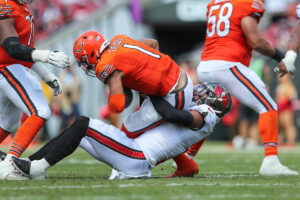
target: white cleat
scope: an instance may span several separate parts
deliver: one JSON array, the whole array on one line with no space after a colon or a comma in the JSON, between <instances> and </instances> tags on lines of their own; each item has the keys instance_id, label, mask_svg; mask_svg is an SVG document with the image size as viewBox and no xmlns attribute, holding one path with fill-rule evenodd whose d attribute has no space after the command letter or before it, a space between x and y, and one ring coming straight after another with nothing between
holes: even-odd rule
<instances>
[{"instance_id":1,"label":"white cleat","mask_svg":"<svg viewBox=\"0 0 300 200\"><path fill-rule=\"evenodd\" d=\"M0 164L0 180L28 180L30 179L29 176L22 172L15 163L14 163L11 155L8 155Z\"/></svg>"},{"instance_id":2,"label":"white cleat","mask_svg":"<svg viewBox=\"0 0 300 200\"><path fill-rule=\"evenodd\" d=\"M269 156L265 157L259 171L259 174L267 176L280 176L278 175L292 176L299 175L299 173L295 171L291 170L287 167L281 164L277 156L273 155L274 156Z\"/></svg>"}]
</instances>

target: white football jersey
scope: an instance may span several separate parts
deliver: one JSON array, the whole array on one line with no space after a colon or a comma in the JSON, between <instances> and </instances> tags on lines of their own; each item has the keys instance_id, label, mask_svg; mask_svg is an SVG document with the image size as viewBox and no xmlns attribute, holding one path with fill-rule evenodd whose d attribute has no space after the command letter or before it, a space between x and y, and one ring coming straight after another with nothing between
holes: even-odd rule
<instances>
[{"instance_id":1,"label":"white football jersey","mask_svg":"<svg viewBox=\"0 0 300 200\"><path fill-rule=\"evenodd\" d=\"M165 122L159 126L144 133L134 140L138 143L149 163L153 168L158 162L172 158L186 151L189 147L205 138L209 136L211 132L212 132L217 120L215 113L209 109L207 110L209 106L205 105L201 105L199 106L191 107L187 110L196 110L200 112L207 112L208 114L205 118L206 124L202 128L198 130L194 130L173 124Z\"/></svg>"}]
</instances>

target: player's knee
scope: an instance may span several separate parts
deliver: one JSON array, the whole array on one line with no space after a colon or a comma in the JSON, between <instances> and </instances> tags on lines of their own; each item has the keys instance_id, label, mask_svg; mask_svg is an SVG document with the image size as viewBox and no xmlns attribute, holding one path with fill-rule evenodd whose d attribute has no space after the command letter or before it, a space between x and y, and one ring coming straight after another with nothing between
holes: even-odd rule
<instances>
[{"instance_id":1,"label":"player's knee","mask_svg":"<svg viewBox=\"0 0 300 200\"><path fill-rule=\"evenodd\" d=\"M15 122L17 121L12 121L14 122L1 124L1 128L7 132L11 133L15 133L18 129L20 126L21 122L19 121Z\"/></svg>"},{"instance_id":2,"label":"player's knee","mask_svg":"<svg viewBox=\"0 0 300 200\"><path fill-rule=\"evenodd\" d=\"M51 116L51 111L49 106L46 106L40 109L38 109L38 113L37 117L38 116L44 119L44 120L48 120Z\"/></svg>"},{"instance_id":3,"label":"player's knee","mask_svg":"<svg viewBox=\"0 0 300 200\"><path fill-rule=\"evenodd\" d=\"M86 133L87 128L88 129L90 118L83 116L81 116L77 118L74 122L71 127L74 131L74 133L75 133L83 137Z\"/></svg>"}]
</instances>

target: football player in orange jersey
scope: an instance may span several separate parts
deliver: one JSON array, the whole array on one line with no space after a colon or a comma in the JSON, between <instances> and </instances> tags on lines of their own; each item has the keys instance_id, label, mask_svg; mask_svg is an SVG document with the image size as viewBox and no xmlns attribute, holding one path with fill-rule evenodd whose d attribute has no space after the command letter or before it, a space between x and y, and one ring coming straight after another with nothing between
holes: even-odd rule
<instances>
[{"instance_id":1,"label":"football player in orange jersey","mask_svg":"<svg viewBox=\"0 0 300 200\"><path fill-rule=\"evenodd\" d=\"M109 86L110 91L108 107L112 112L119 113L126 107L124 91L123 87L128 89L132 89L148 95L163 96L170 104L179 109L183 109L190 105L192 98L193 85L192 81L185 71L181 69L170 57L158 51L158 44L156 40L149 39L145 39L138 41L130 38L124 35L115 35L111 41L106 40L101 34L95 31L90 31L83 34L75 41L73 51L78 62L88 74L94 73L97 78ZM161 124L164 120L155 110L148 96L143 102L139 110L127 117L122 126L122 130L131 138L137 137L145 131ZM193 119L187 118L186 121L188 123ZM183 120L178 123L185 123Z\"/></svg>"},{"instance_id":2,"label":"football player in orange jersey","mask_svg":"<svg viewBox=\"0 0 300 200\"><path fill-rule=\"evenodd\" d=\"M286 54L284 59L280 62L278 66L274 71L280 74L281 77L288 73L291 73L292 77L296 69L295 67L295 63L297 56L297 54L300 48L300 20L298 20L298 21L290 39L288 43L287 50L288 50ZM297 18L300 19L300 3L297 7Z\"/></svg>"},{"instance_id":3,"label":"football player in orange jersey","mask_svg":"<svg viewBox=\"0 0 300 200\"><path fill-rule=\"evenodd\" d=\"M252 49L263 55L274 59L275 61L279 62L285 57L282 53L272 47L269 42L262 37L258 29L259 22L265 11L263 0L213 0L208 4L207 15L207 32L205 44L200 64L197 69L197 75L199 80L204 81L218 81L228 89L230 93L242 103L259 113L259 129L265 152L265 157L259 171L263 175L298 175L298 173L281 164L277 156L278 136L278 122L277 105L268 93L264 84L256 74L248 68L252 54ZM182 154L178 158L174 159L177 165L177 171L170 176L181 176L192 175L198 165L191 159ZM199 151L203 141L191 147L191 152Z\"/></svg>"},{"instance_id":4,"label":"football player in orange jersey","mask_svg":"<svg viewBox=\"0 0 300 200\"><path fill-rule=\"evenodd\" d=\"M34 33L34 20L27 5L32 0L0 0L0 89L1 93L0 100L0 143L4 140L6 136L12 132L16 131L15 137L7 156L5 160L0 163L0 178L3 179L12 169L11 161L13 156L20 157L40 129L43 125L45 120L49 118L51 113L38 79L28 71L35 62L40 62L49 63L58 67L64 68L70 66L69 58L65 53L46 50L38 50L34 49L33 37ZM36 66L31 68L53 88L56 94L61 93L61 87L58 78L41 66ZM23 112L29 116L27 120L19 127L19 123Z\"/></svg>"}]
</instances>

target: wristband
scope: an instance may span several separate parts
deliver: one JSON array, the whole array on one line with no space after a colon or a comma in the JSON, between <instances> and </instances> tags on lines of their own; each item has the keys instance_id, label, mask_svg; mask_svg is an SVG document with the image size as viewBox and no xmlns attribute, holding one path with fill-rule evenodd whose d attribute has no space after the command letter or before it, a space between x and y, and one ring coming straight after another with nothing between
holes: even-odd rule
<instances>
[{"instance_id":1,"label":"wristband","mask_svg":"<svg viewBox=\"0 0 300 200\"><path fill-rule=\"evenodd\" d=\"M271 58L277 61L278 62L279 62L284 58L284 54L281 52L276 48L275 47L275 52L273 56Z\"/></svg>"},{"instance_id":2,"label":"wristband","mask_svg":"<svg viewBox=\"0 0 300 200\"><path fill-rule=\"evenodd\" d=\"M109 111L113 112L114 113L120 113L124 110L125 106L125 95L123 94L110 94L109 97L109 102L108 107Z\"/></svg>"}]
</instances>

